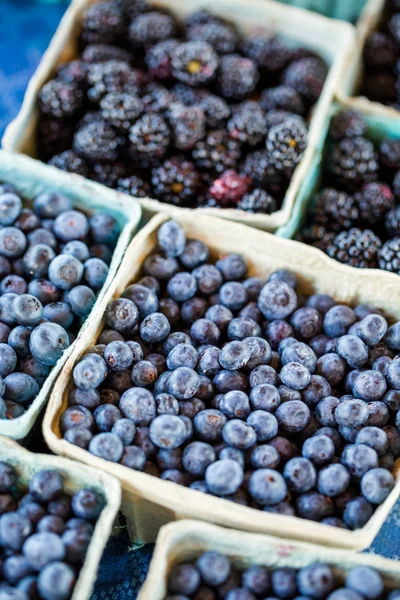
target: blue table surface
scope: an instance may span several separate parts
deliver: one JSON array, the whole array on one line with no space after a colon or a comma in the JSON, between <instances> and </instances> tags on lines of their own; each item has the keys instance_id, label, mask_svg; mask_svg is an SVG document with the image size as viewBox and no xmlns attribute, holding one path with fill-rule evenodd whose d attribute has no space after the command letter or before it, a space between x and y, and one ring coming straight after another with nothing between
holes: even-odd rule
<instances>
[{"instance_id":1,"label":"blue table surface","mask_svg":"<svg viewBox=\"0 0 400 600\"><path fill-rule=\"evenodd\" d=\"M65 0L43 2L31 0L0 0L0 138L7 124L15 117L21 104L26 86L53 34L62 15L69 3ZM134 600L145 577L151 557L153 547L148 545L138 549L131 549L126 531L122 529L121 533L109 541L102 559L92 600ZM400 559L400 501L394 508L373 544L370 550L389 558Z\"/></svg>"}]
</instances>

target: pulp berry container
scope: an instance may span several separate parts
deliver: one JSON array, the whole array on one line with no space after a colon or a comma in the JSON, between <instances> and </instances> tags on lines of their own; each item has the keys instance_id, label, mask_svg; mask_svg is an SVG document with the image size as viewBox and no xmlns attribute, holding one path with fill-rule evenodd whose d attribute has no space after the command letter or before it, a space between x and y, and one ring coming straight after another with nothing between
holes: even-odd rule
<instances>
[{"instance_id":1,"label":"pulp berry container","mask_svg":"<svg viewBox=\"0 0 400 600\"><path fill-rule=\"evenodd\" d=\"M356 22L359 18L368 0L287 0L280 0L280 1L297 7L315 11L328 17L352 22Z\"/></svg>"},{"instance_id":2,"label":"pulp berry container","mask_svg":"<svg viewBox=\"0 0 400 600\"><path fill-rule=\"evenodd\" d=\"M398 497L400 490L399 461L394 474L398 482L385 502L378 508L365 527L353 532L284 515L272 514L247 507L138 472L100 458L62 439L59 423L61 414L68 405L68 394L73 384L72 373L74 366L88 349L95 344L103 325L103 315L108 303L113 299L118 298L128 285L140 276L142 262L157 246L157 229L169 217L159 213L136 236L129 247L116 277L99 304L96 317L90 320L85 335L77 343L54 387L44 419L43 430L46 441L53 452L100 468L120 478L123 490L122 510L127 518L131 536L140 542L153 542L160 527L170 521L193 518L237 529L355 549L365 548L371 543ZM241 253L248 265L249 275L267 279L270 273L281 268L294 270L299 279L299 294L328 293L339 301L352 304L364 303L376 306L395 319L400 319L400 289L397 276L384 272L377 273L375 278L362 271L355 273L353 269L338 263L310 247L238 224L226 222L204 215L197 215L195 220L191 212L182 210L175 218L184 228L187 238L199 239L210 247L212 259L230 253Z\"/></svg>"},{"instance_id":3,"label":"pulp berry container","mask_svg":"<svg viewBox=\"0 0 400 600\"><path fill-rule=\"evenodd\" d=\"M286 567L299 569L316 562L325 562L333 568L338 580L344 577L349 570L357 566L369 566L379 571L387 589L400 588L400 573L397 562L373 555L352 553L347 551L330 549L310 544L278 539L262 535L243 533L207 524L187 520L165 526L161 529L147 576L138 596L138 600L163 600L167 595L168 576L173 566L180 563L197 559L205 551L217 551L228 557L233 566L240 569L245 569L251 565L261 565L271 569Z\"/></svg>"},{"instance_id":4,"label":"pulp berry container","mask_svg":"<svg viewBox=\"0 0 400 600\"><path fill-rule=\"evenodd\" d=\"M278 229L276 235L287 238L293 238L305 223L308 216L312 208L312 204L315 194L321 186L324 152L326 145L326 139L329 125L329 121L327 121L318 146L313 157L309 171L303 180L298 193L292 214L286 225ZM354 108L360 112L366 120L368 124L368 128L365 136L375 142L379 142L383 138L391 138L396 139L400 138L400 119L392 114L386 114L382 111L376 110L369 101L369 106L365 105L361 106L354 106ZM382 271L375 269L367 269L366 271L373 280L381 276ZM335 106L332 110L332 114L344 106L341 104ZM358 274L361 269L351 268ZM316 250L317 252L326 256L322 251ZM396 112L392 110L391 113Z\"/></svg>"},{"instance_id":5,"label":"pulp berry container","mask_svg":"<svg viewBox=\"0 0 400 600\"><path fill-rule=\"evenodd\" d=\"M271 215L259 214L250 214L234 209L197 209L212 215L237 221L262 229L272 231L286 223L290 216L298 189L309 168L314 149L318 144L321 130L327 120L332 99L343 70L354 52L355 40L354 30L351 25L330 20L316 14L268 0L221 0L211 3L206 0L157 0L151 3L156 7L167 8L182 19L199 8L209 8L212 12L233 22L244 33L265 30L281 35L295 46L303 45L318 53L331 66L321 95L313 110L310 123L308 147L292 178L281 208ZM78 57L78 41L82 15L92 0L75 0L65 14L52 41L28 87L20 113L7 129L2 142L5 149L24 153L35 157L35 131L38 117L37 104L38 93L42 87L55 73L58 64ZM147 198L139 201L143 208L154 214L161 211L176 214L180 209L153 199Z\"/></svg>"},{"instance_id":6,"label":"pulp berry container","mask_svg":"<svg viewBox=\"0 0 400 600\"><path fill-rule=\"evenodd\" d=\"M121 495L119 482L112 476L92 468L78 464L72 461L49 455L32 453L24 449L15 442L4 437L0 436L0 459L14 466L18 474L18 480L24 487L28 486L29 482L34 474L44 469L54 469L63 477L65 491L69 494L73 494L83 488L89 488L101 494L105 501L105 505L96 523L89 547L72 595L70 600L89 600L92 592L100 560L106 544L111 534L113 524L119 508Z\"/></svg>"},{"instance_id":7,"label":"pulp berry container","mask_svg":"<svg viewBox=\"0 0 400 600\"><path fill-rule=\"evenodd\" d=\"M0 150L0 182L7 182L14 186L24 199L31 200L39 194L46 191L55 191L63 193L71 198L75 206L87 212L102 211L112 215L120 224L122 231L115 249L108 276L103 288L99 294L91 315L96 315L102 297L110 284L115 274L130 240L138 225L141 217L141 208L124 195L77 176L65 173L27 157L17 155ZM39 394L23 415L13 420L6 420L0 419L0 434L20 441L28 435L48 398L51 389L57 376L61 371L66 360L73 350L74 342L64 353L58 362L53 368L40 390ZM77 338L84 337L90 315L79 333Z\"/></svg>"}]
</instances>

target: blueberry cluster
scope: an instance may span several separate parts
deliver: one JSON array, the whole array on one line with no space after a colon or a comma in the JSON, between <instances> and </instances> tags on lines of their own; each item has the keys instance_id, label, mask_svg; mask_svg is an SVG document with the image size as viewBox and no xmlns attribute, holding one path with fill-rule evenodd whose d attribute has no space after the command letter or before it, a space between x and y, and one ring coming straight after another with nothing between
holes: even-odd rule
<instances>
[{"instance_id":1,"label":"blueberry cluster","mask_svg":"<svg viewBox=\"0 0 400 600\"><path fill-rule=\"evenodd\" d=\"M320 600L397 600L400 596L400 589L386 590L381 574L375 569L367 566L359 566L349 569L345 575L325 563L315 562L300 569L289 567L268 568L257 564L252 565L243 570L236 568L227 557L215 551L209 551L200 555L196 562L179 564L171 569L168 580L168 594L164 600L198 600L219 598L223 600L256 600L262 598L266 600L285 600L305 598Z\"/></svg>"},{"instance_id":2,"label":"blueberry cluster","mask_svg":"<svg viewBox=\"0 0 400 600\"><path fill-rule=\"evenodd\" d=\"M306 117L321 93L328 69L320 57L305 48L293 48L269 32L243 37L233 24L206 10L198 10L180 24L169 12L154 10L143 0L111 0L91 5L83 15L80 59L59 66L56 77L44 85L39 96L40 119L37 133L40 158L62 169L78 173L136 197L153 197L163 202L186 207L210 206L270 214L278 209L293 173L303 154L307 143Z\"/></svg>"},{"instance_id":3,"label":"blueberry cluster","mask_svg":"<svg viewBox=\"0 0 400 600\"><path fill-rule=\"evenodd\" d=\"M68 600L71 596L93 534L95 523L103 508L104 500L98 493L88 489L81 489L72 496L68 495L64 492L64 482L56 470L43 470L36 473L30 481L28 489L23 489L18 479L18 474L15 468L6 462L0 462L0 599L5 600Z\"/></svg>"},{"instance_id":4,"label":"blueberry cluster","mask_svg":"<svg viewBox=\"0 0 400 600\"><path fill-rule=\"evenodd\" d=\"M96 295L106 280L113 250L120 230L114 218L104 213L97 213L91 216L73 207L71 199L61 194L49 191L42 193L34 199L32 209L23 207L23 201L11 184L1 184L0 189L0 419L19 417L36 397L52 367L72 342L82 322L89 314L96 300Z\"/></svg>"},{"instance_id":5,"label":"blueberry cluster","mask_svg":"<svg viewBox=\"0 0 400 600\"><path fill-rule=\"evenodd\" d=\"M381 102L398 110L400 106L400 87L399 70L400 48L400 7L397 0L386 0L386 6L380 21L380 28L370 33L367 37L363 51L364 71L361 93L374 101Z\"/></svg>"},{"instance_id":6,"label":"blueberry cluster","mask_svg":"<svg viewBox=\"0 0 400 600\"><path fill-rule=\"evenodd\" d=\"M362 527L394 488L393 466L400 453L400 359L395 355L400 349L400 321L390 326L378 309L362 304L353 309L326 295L317 294L305 299L296 291L296 275L287 271L274 272L267 282L248 275L246 263L239 254L228 254L211 263L208 246L198 240L187 240L181 225L169 220L158 229L159 250L144 260L142 277L108 305L105 315L105 326L96 345L75 364L68 408L60 416L60 429L65 439L97 456L197 490L269 512L298 516L336 526L354 529Z\"/></svg>"},{"instance_id":7,"label":"blueberry cluster","mask_svg":"<svg viewBox=\"0 0 400 600\"><path fill-rule=\"evenodd\" d=\"M400 274L400 139L383 138L379 143L373 142L368 136L366 121L360 113L352 110L342 110L333 117L330 127L327 151L323 167L322 189L315 196L308 222L298 236L299 240L322 249L331 257L342 263L361 268L378 268Z\"/></svg>"}]
</instances>

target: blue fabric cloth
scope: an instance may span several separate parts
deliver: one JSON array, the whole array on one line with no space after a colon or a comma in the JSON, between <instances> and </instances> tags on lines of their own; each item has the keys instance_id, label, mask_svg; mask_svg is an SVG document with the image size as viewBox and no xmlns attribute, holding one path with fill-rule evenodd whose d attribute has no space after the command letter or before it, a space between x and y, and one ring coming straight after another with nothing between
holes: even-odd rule
<instances>
[{"instance_id":1,"label":"blue fabric cloth","mask_svg":"<svg viewBox=\"0 0 400 600\"><path fill-rule=\"evenodd\" d=\"M30 0L0 0L0 137L5 127L18 112L28 80L34 71L68 3L67 0L62 0L51 2L42 2ZM146 574L152 553L153 547L149 545L139 549L131 550L126 530L122 529L119 535L111 538L102 559L92 600L134 600ZM372 545L371 551L396 559L400 558L400 503L398 503Z\"/></svg>"}]
</instances>

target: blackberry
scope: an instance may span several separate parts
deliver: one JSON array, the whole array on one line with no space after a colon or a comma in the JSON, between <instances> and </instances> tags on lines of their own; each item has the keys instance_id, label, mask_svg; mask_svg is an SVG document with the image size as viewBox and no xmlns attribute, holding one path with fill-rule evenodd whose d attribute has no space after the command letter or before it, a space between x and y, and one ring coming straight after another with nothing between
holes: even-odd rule
<instances>
[{"instance_id":1,"label":"blackberry","mask_svg":"<svg viewBox=\"0 0 400 600\"><path fill-rule=\"evenodd\" d=\"M265 111L276 110L281 110L300 115L304 114L305 110L304 102L299 94L291 87L284 85L280 85L276 87L263 90L260 97L260 104Z\"/></svg>"},{"instance_id":2,"label":"blackberry","mask_svg":"<svg viewBox=\"0 0 400 600\"><path fill-rule=\"evenodd\" d=\"M66 150L54 156L48 161L48 164L67 172L76 173L84 177L88 177L89 170L87 165L84 160L80 157L72 150Z\"/></svg>"},{"instance_id":3,"label":"blackberry","mask_svg":"<svg viewBox=\"0 0 400 600\"><path fill-rule=\"evenodd\" d=\"M385 220L385 225L387 233L389 237L395 237L400 236L400 205L397 205L391 209L386 215Z\"/></svg>"},{"instance_id":4,"label":"blackberry","mask_svg":"<svg viewBox=\"0 0 400 600\"><path fill-rule=\"evenodd\" d=\"M85 114L79 121L77 125L76 129L79 129L91 123L99 122L103 121L102 117L99 111L98 111L92 110L94 111L89 111L85 113Z\"/></svg>"},{"instance_id":5,"label":"blackberry","mask_svg":"<svg viewBox=\"0 0 400 600\"><path fill-rule=\"evenodd\" d=\"M148 156L152 158L162 158L165 154L168 148L170 141L170 129L165 119L157 114L145 114L132 126L129 132L129 138L134 152L140 155Z\"/></svg>"},{"instance_id":6,"label":"blackberry","mask_svg":"<svg viewBox=\"0 0 400 600\"><path fill-rule=\"evenodd\" d=\"M226 23L212 22L192 25L187 31L187 39L193 41L199 41L206 42L214 48L218 54L229 54L234 53L238 43L238 34L232 26Z\"/></svg>"},{"instance_id":7,"label":"blackberry","mask_svg":"<svg viewBox=\"0 0 400 600\"><path fill-rule=\"evenodd\" d=\"M171 92L173 96L174 101L182 104L186 106L190 106L197 105L203 99L206 92L202 89L197 89L183 83L178 83L171 88Z\"/></svg>"},{"instance_id":8,"label":"blackberry","mask_svg":"<svg viewBox=\"0 0 400 600\"><path fill-rule=\"evenodd\" d=\"M373 31L368 36L365 42L363 54L364 63L369 67L380 69L391 68L395 65L398 55L398 51L396 46L390 36L385 33L378 31Z\"/></svg>"},{"instance_id":9,"label":"blackberry","mask_svg":"<svg viewBox=\"0 0 400 600\"><path fill-rule=\"evenodd\" d=\"M144 87L141 99L146 113L163 113L167 111L173 100L171 92L165 86L155 83L150 83Z\"/></svg>"},{"instance_id":10,"label":"blackberry","mask_svg":"<svg viewBox=\"0 0 400 600\"><path fill-rule=\"evenodd\" d=\"M65 82L75 84L79 88L86 89L87 85L87 79L88 65L82 60L77 59L73 61L61 64L57 69L57 79Z\"/></svg>"},{"instance_id":11,"label":"blackberry","mask_svg":"<svg viewBox=\"0 0 400 600\"><path fill-rule=\"evenodd\" d=\"M373 224L378 223L384 219L385 215L394 205L394 197L392 192L388 185L377 182L372 182L364 185L362 191L356 194L355 198L358 203L360 216L362 220L369 224Z\"/></svg>"},{"instance_id":12,"label":"blackberry","mask_svg":"<svg viewBox=\"0 0 400 600\"><path fill-rule=\"evenodd\" d=\"M396 88L398 84L395 75L388 71L379 71L375 72L367 73L363 83L362 93L366 95L370 99L385 103L395 102L397 99L397 92Z\"/></svg>"},{"instance_id":13,"label":"blackberry","mask_svg":"<svg viewBox=\"0 0 400 600\"><path fill-rule=\"evenodd\" d=\"M114 92L137 94L142 80L141 72L135 69L131 68L127 62L115 60L111 60L101 63L97 63L90 65L88 73L88 82L90 86L88 93L88 97L91 102L98 103L103 97L109 93Z\"/></svg>"},{"instance_id":14,"label":"blackberry","mask_svg":"<svg viewBox=\"0 0 400 600\"><path fill-rule=\"evenodd\" d=\"M350 109L344 109L335 114L332 118L329 129L329 134L332 139L337 140L362 136L367 132L367 124L363 116L357 111Z\"/></svg>"},{"instance_id":15,"label":"blackberry","mask_svg":"<svg viewBox=\"0 0 400 600\"><path fill-rule=\"evenodd\" d=\"M299 115L294 113L290 113L283 110L274 109L267 112L265 116L265 121L268 131L272 127L283 123L289 119L296 119L304 125L306 125L304 119Z\"/></svg>"},{"instance_id":16,"label":"blackberry","mask_svg":"<svg viewBox=\"0 0 400 600\"><path fill-rule=\"evenodd\" d=\"M176 25L172 16L156 11L152 11L139 15L131 22L129 29L129 39L132 45L136 47L148 47L157 43L174 37L176 32Z\"/></svg>"},{"instance_id":17,"label":"blackberry","mask_svg":"<svg viewBox=\"0 0 400 600\"><path fill-rule=\"evenodd\" d=\"M198 105L203 111L207 127L214 128L222 124L222 122L230 116L230 108L226 101L219 96L209 93L199 100Z\"/></svg>"},{"instance_id":18,"label":"blackberry","mask_svg":"<svg viewBox=\"0 0 400 600\"><path fill-rule=\"evenodd\" d=\"M178 103L173 103L169 112L169 119L172 127L175 146L179 149L188 151L194 148L197 142L204 138L205 134L205 119L203 111L198 106L192 106L188 107Z\"/></svg>"},{"instance_id":19,"label":"blackberry","mask_svg":"<svg viewBox=\"0 0 400 600\"><path fill-rule=\"evenodd\" d=\"M379 268L398 274L400 274L400 237L396 237L385 242L380 250L379 255Z\"/></svg>"},{"instance_id":20,"label":"blackberry","mask_svg":"<svg viewBox=\"0 0 400 600\"><path fill-rule=\"evenodd\" d=\"M315 247L321 250L326 251L332 243L335 238L335 233L326 229L326 227L319 225L310 225L301 231L298 235L296 239L304 243Z\"/></svg>"},{"instance_id":21,"label":"blackberry","mask_svg":"<svg viewBox=\"0 0 400 600\"><path fill-rule=\"evenodd\" d=\"M335 145L328 163L328 169L333 176L335 181L347 188L351 190L359 188L362 183L372 181L377 178L378 164L377 155L372 142L364 137L359 136L352 138L345 138Z\"/></svg>"},{"instance_id":22,"label":"blackberry","mask_svg":"<svg viewBox=\"0 0 400 600\"><path fill-rule=\"evenodd\" d=\"M292 52L285 43L277 37L267 37L260 35L255 35L245 38L242 44L242 50L245 55L255 61L258 66L263 69L272 73L276 73L283 70L288 64L292 58Z\"/></svg>"},{"instance_id":23,"label":"blackberry","mask_svg":"<svg viewBox=\"0 0 400 600\"><path fill-rule=\"evenodd\" d=\"M275 199L270 195L266 191L259 188L255 188L252 192L244 195L237 205L237 209L243 210L250 213L258 213L271 214L277 210L277 204Z\"/></svg>"},{"instance_id":24,"label":"blackberry","mask_svg":"<svg viewBox=\"0 0 400 600\"><path fill-rule=\"evenodd\" d=\"M151 188L150 184L139 176L131 175L131 176L120 178L117 183L116 190L128 194L135 197L142 198L151 196Z\"/></svg>"},{"instance_id":25,"label":"blackberry","mask_svg":"<svg viewBox=\"0 0 400 600\"><path fill-rule=\"evenodd\" d=\"M362 230L357 228L353 228L348 231L343 231L338 234L328 248L327 253L330 257L335 259L342 263L355 267L362 268L375 268L378 264L378 256L382 243L379 237L377 236L370 229Z\"/></svg>"},{"instance_id":26,"label":"blackberry","mask_svg":"<svg viewBox=\"0 0 400 600\"><path fill-rule=\"evenodd\" d=\"M380 145L380 160L382 165L390 169L396 170L396 171L400 169L400 139L384 139Z\"/></svg>"},{"instance_id":27,"label":"blackberry","mask_svg":"<svg viewBox=\"0 0 400 600\"><path fill-rule=\"evenodd\" d=\"M231 138L222 130L213 130L208 132L205 139L197 143L192 153L193 158L198 168L221 173L227 170L236 168L241 152L241 147L239 142Z\"/></svg>"},{"instance_id":28,"label":"blackberry","mask_svg":"<svg viewBox=\"0 0 400 600\"><path fill-rule=\"evenodd\" d=\"M250 177L252 181L261 186L270 188L281 187L282 181L282 174L272 162L272 158L267 150L255 150L255 151L248 153L241 168L242 172Z\"/></svg>"},{"instance_id":29,"label":"blackberry","mask_svg":"<svg viewBox=\"0 0 400 600\"><path fill-rule=\"evenodd\" d=\"M283 83L294 89L306 100L312 104L317 101L322 91L327 74L327 68L324 62L318 58L304 58L293 62L288 66L283 75Z\"/></svg>"},{"instance_id":30,"label":"blackberry","mask_svg":"<svg viewBox=\"0 0 400 600\"><path fill-rule=\"evenodd\" d=\"M307 129L298 119L288 119L281 124L274 126L269 130L266 141L266 147L271 156L273 165L279 170L292 169L300 162L307 144Z\"/></svg>"},{"instance_id":31,"label":"blackberry","mask_svg":"<svg viewBox=\"0 0 400 600\"><path fill-rule=\"evenodd\" d=\"M256 63L252 60L237 54L226 55L221 58L220 69L218 78L219 86L222 94L225 98L241 100L250 95L257 85L259 78L259 73Z\"/></svg>"},{"instance_id":32,"label":"blackberry","mask_svg":"<svg viewBox=\"0 0 400 600\"><path fill-rule=\"evenodd\" d=\"M340 227L347 229L355 224L359 217L359 212L357 203L354 198L345 192L337 190L333 188L325 188L316 196L315 215L314 219L316 223L334 229L336 224Z\"/></svg>"},{"instance_id":33,"label":"blackberry","mask_svg":"<svg viewBox=\"0 0 400 600\"><path fill-rule=\"evenodd\" d=\"M100 163L93 165L92 171L91 178L100 183L108 187L115 188L117 184L118 180L126 175L126 166L124 163L116 161L117 162L108 162L104 164Z\"/></svg>"},{"instance_id":34,"label":"blackberry","mask_svg":"<svg viewBox=\"0 0 400 600\"><path fill-rule=\"evenodd\" d=\"M267 135L267 128L265 122L265 116L259 104L255 102L245 102L239 106L227 124L229 135L234 139L246 144L253 146L257 145Z\"/></svg>"},{"instance_id":35,"label":"blackberry","mask_svg":"<svg viewBox=\"0 0 400 600\"><path fill-rule=\"evenodd\" d=\"M139 97L131 94L116 92L110 92L100 101L100 112L103 119L112 126L120 131L125 132L128 130L143 111L143 104Z\"/></svg>"},{"instance_id":36,"label":"blackberry","mask_svg":"<svg viewBox=\"0 0 400 600\"><path fill-rule=\"evenodd\" d=\"M190 85L197 86L210 82L215 77L218 66L218 57L212 46L206 42L200 41L191 41L179 44L171 53L172 71L175 78Z\"/></svg>"},{"instance_id":37,"label":"blackberry","mask_svg":"<svg viewBox=\"0 0 400 600\"><path fill-rule=\"evenodd\" d=\"M132 20L141 13L147 12L148 8L147 0L119 0L119 4L124 14L130 22Z\"/></svg>"},{"instance_id":38,"label":"blackberry","mask_svg":"<svg viewBox=\"0 0 400 600\"><path fill-rule=\"evenodd\" d=\"M74 133L74 123L65 120L40 117L38 122L37 131L37 145L40 158L46 161L53 156L71 147Z\"/></svg>"},{"instance_id":39,"label":"blackberry","mask_svg":"<svg viewBox=\"0 0 400 600\"><path fill-rule=\"evenodd\" d=\"M74 151L80 156L90 162L105 161L113 161L117 159L119 154L119 148L122 141L113 128L104 122L98 121L87 125L77 131L74 136L73 147Z\"/></svg>"},{"instance_id":40,"label":"blackberry","mask_svg":"<svg viewBox=\"0 0 400 600\"><path fill-rule=\"evenodd\" d=\"M111 45L101 43L99 44L91 44L85 47L82 54L82 58L84 62L89 64L105 62L112 60L127 62L133 62L133 56L131 52L126 49Z\"/></svg>"},{"instance_id":41,"label":"blackberry","mask_svg":"<svg viewBox=\"0 0 400 600\"><path fill-rule=\"evenodd\" d=\"M194 164L180 157L173 157L168 159L159 167L152 170L152 183L155 196L162 201L170 203L179 206L191 206L200 190L201 184L201 177Z\"/></svg>"},{"instance_id":42,"label":"blackberry","mask_svg":"<svg viewBox=\"0 0 400 600\"><path fill-rule=\"evenodd\" d=\"M179 41L175 39L169 39L160 42L149 49L146 54L145 59L149 72L155 78L163 80L172 78L172 63L171 54L179 45Z\"/></svg>"},{"instance_id":43,"label":"blackberry","mask_svg":"<svg viewBox=\"0 0 400 600\"><path fill-rule=\"evenodd\" d=\"M82 22L81 40L84 45L91 44L118 44L125 33L125 29L124 18L122 12L116 3L112 2L99 2L88 7L83 15Z\"/></svg>"},{"instance_id":44,"label":"blackberry","mask_svg":"<svg viewBox=\"0 0 400 600\"><path fill-rule=\"evenodd\" d=\"M242 175L231 169L226 171L217 179L213 183L209 190L209 195L221 205L224 206L236 206L247 192L251 182L249 177Z\"/></svg>"},{"instance_id":45,"label":"blackberry","mask_svg":"<svg viewBox=\"0 0 400 600\"><path fill-rule=\"evenodd\" d=\"M39 94L39 110L44 115L60 119L67 119L78 114L83 108L85 99L83 91L73 83L69 83L58 79L53 79L44 85Z\"/></svg>"}]
</instances>

